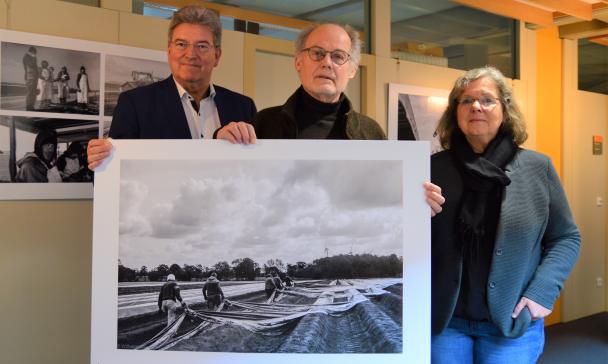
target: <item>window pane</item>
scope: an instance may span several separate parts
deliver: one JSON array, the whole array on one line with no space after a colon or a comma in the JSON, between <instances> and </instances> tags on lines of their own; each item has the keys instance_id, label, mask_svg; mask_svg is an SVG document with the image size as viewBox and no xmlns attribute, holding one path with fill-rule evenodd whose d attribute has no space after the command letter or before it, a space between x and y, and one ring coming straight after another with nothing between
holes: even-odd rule
<instances>
[{"instance_id":1,"label":"window pane","mask_svg":"<svg viewBox=\"0 0 608 364\"><path fill-rule=\"evenodd\" d=\"M157 17L165 19L170 19L177 8L169 6L163 6L155 4L144 3L143 11L143 15L148 16Z\"/></svg>"},{"instance_id":2,"label":"window pane","mask_svg":"<svg viewBox=\"0 0 608 364\"><path fill-rule=\"evenodd\" d=\"M216 0L208 2L222 5L269 14L309 21L312 23L317 22L334 22L344 24L348 24L362 33L366 32L365 0L353 0L349 1L339 0L278 1L274 0ZM292 27L289 23L273 24L255 19L243 19L237 20L228 16L224 16L220 10L221 19L224 29L235 30L241 30L248 29L249 32L280 39L295 40L300 29ZM157 16L168 18L176 8L146 3L144 7L144 15ZM249 24L242 24L244 20Z\"/></svg>"},{"instance_id":3,"label":"window pane","mask_svg":"<svg viewBox=\"0 0 608 364\"><path fill-rule=\"evenodd\" d=\"M579 90L608 94L608 47L606 46L591 42L585 39L578 40L578 86Z\"/></svg>"},{"instance_id":4,"label":"window pane","mask_svg":"<svg viewBox=\"0 0 608 364\"><path fill-rule=\"evenodd\" d=\"M391 0L391 41L393 57L418 62L465 70L486 65L493 65L503 72L506 77L518 78L517 59L517 21L457 4L447 0Z\"/></svg>"}]
</instances>

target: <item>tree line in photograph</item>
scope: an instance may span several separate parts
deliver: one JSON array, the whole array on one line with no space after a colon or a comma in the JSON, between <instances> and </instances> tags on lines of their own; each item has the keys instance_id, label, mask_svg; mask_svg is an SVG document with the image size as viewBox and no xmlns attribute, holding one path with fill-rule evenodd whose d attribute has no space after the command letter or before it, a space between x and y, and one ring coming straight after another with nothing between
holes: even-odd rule
<instances>
[{"instance_id":1,"label":"tree line in photograph","mask_svg":"<svg viewBox=\"0 0 608 364\"><path fill-rule=\"evenodd\" d=\"M219 280L254 280L272 271L276 271L282 278L286 275L296 279L339 279L401 277L403 269L403 258L394 254L383 256L378 256L370 254L342 254L334 256L317 259L310 263L300 261L293 264L285 264L281 259L270 259L261 266L249 257L232 260L231 265L226 261L220 261L212 266L192 265L185 264L181 266L175 263L170 265L161 264L151 269L146 266L136 269L127 267L118 262L118 282L149 281L164 281L168 274L174 274L178 281L200 281L206 279L212 272L216 272Z\"/></svg>"}]
</instances>

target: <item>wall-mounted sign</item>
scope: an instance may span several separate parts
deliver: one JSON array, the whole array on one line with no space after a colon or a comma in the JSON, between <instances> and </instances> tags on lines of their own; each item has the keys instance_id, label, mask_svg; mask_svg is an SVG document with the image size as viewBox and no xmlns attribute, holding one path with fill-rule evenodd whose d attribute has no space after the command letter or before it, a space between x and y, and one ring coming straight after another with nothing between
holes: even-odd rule
<instances>
[{"instance_id":1,"label":"wall-mounted sign","mask_svg":"<svg viewBox=\"0 0 608 364\"><path fill-rule=\"evenodd\" d=\"M601 155L603 154L602 149L603 141L603 137L598 135L594 135L592 138L592 151L593 155Z\"/></svg>"}]
</instances>

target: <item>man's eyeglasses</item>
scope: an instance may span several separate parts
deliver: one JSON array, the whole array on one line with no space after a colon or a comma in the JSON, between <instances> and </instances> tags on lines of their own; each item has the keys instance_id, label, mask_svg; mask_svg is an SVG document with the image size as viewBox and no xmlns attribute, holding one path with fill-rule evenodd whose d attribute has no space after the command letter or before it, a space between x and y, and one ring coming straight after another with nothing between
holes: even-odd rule
<instances>
[{"instance_id":1,"label":"man's eyeglasses","mask_svg":"<svg viewBox=\"0 0 608 364\"><path fill-rule=\"evenodd\" d=\"M330 53L330 58L333 63L337 65L343 65L349 60L351 56L347 52L340 50L328 51L320 47L315 46L311 47L302 49L302 52L307 52L309 56L313 61L318 62L325 58L326 54Z\"/></svg>"},{"instance_id":2,"label":"man's eyeglasses","mask_svg":"<svg viewBox=\"0 0 608 364\"><path fill-rule=\"evenodd\" d=\"M499 99L497 98L492 97L488 96L485 96L480 98L466 97L457 100L457 104L465 106L470 106L476 101L478 101L481 107L488 109L493 107L497 104Z\"/></svg>"},{"instance_id":3,"label":"man's eyeglasses","mask_svg":"<svg viewBox=\"0 0 608 364\"><path fill-rule=\"evenodd\" d=\"M172 42L172 43L177 50L181 52L184 52L192 45L195 51L200 54L206 53L210 51L214 46L206 42L201 42L195 43L193 44L185 41L179 40L177 40Z\"/></svg>"}]
</instances>

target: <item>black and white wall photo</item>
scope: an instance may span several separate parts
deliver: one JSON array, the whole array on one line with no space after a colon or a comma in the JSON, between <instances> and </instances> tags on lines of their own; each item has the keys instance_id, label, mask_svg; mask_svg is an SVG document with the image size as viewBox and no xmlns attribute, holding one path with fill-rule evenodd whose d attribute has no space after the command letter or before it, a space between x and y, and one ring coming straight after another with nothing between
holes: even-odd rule
<instances>
[{"instance_id":1,"label":"black and white wall photo","mask_svg":"<svg viewBox=\"0 0 608 364\"><path fill-rule=\"evenodd\" d=\"M169 73L164 52L89 41L5 30L0 31L0 180L4 184L0 200L25 199L60 199L92 198L92 172L86 169L86 145L90 139L107 136L113 110L120 92L165 78Z\"/></svg>"},{"instance_id":2,"label":"black and white wall photo","mask_svg":"<svg viewBox=\"0 0 608 364\"><path fill-rule=\"evenodd\" d=\"M86 166L86 145L89 139L96 137L98 132L98 122L94 120L88 120L10 116L0 116L0 182L25 183L55 183L78 182L92 182L93 173Z\"/></svg>"},{"instance_id":3,"label":"black and white wall photo","mask_svg":"<svg viewBox=\"0 0 608 364\"><path fill-rule=\"evenodd\" d=\"M397 84L389 84L388 135L389 139L396 140L412 140L429 141L431 145L431 153L433 154L442 150L439 139L435 132L441 117L447 106L448 94L447 90L420 87Z\"/></svg>"},{"instance_id":4,"label":"black and white wall photo","mask_svg":"<svg viewBox=\"0 0 608 364\"><path fill-rule=\"evenodd\" d=\"M0 105L1 109L45 112L95 115L99 114L100 90L100 53L94 53L35 45L6 42L2 42L1 57L2 70L1 74Z\"/></svg>"},{"instance_id":5,"label":"black and white wall photo","mask_svg":"<svg viewBox=\"0 0 608 364\"><path fill-rule=\"evenodd\" d=\"M107 55L105 61L106 61L105 84L105 97L104 116L112 116L115 107L120 93L132 89L150 84L164 79L170 75L168 64L164 62L112 55Z\"/></svg>"}]
</instances>

